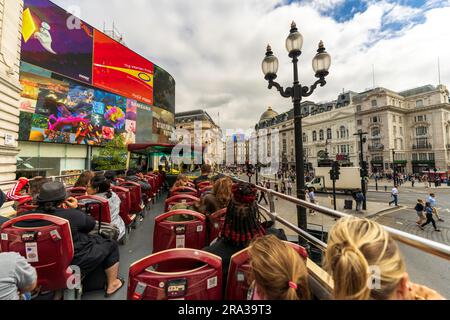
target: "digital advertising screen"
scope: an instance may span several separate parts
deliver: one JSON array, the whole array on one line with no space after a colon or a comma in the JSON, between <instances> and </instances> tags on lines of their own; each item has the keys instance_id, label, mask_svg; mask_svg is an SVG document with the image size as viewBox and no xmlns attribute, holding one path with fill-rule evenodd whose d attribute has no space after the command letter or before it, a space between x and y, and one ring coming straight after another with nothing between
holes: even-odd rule
<instances>
[{"instance_id":1,"label":"digital advertising screen","mask_svg":"<svg viewBox=\"0 0 450 320\"><path fill-rule=\"evenodd\" d=\"M154 94L154 105L170 112L175 113L175 81L173 77L167 72L161 68L155 65Z\"/></svg>"},{"instance_id":2,"label":"digital advertising screen","mask_svg":"<svg viewBox=\"0 0 450 320\"><path fill-rule=\"evenodd\" d=\"M22 47L21 60L33 64L76 80L91 84L92 80L93 38L94 29L92 27L80 20L76 20L72 15L47 0L26 0L24 4L22 35Z\"/></svg>"},{"instance_id":3,"label":"digital advertising screen","mask_svg":"<svg viewBox=\"0 0 450 320\"><path fill-rule=\"evenodd\" d=\"M152 63L106 35L96 30L94 38L94 49L93 82L94 86L101 88L105 90L137 100L153 106L153 96L154 66Z\"/></svg>"},{"instance_id":4,"label":"digital advertising screen","mask_svg":"<svg viewBox=\"0 0 450 320\"><path fill-rule=\"evenodd\" d=\"M24 0L20 81L22 88L20 107L19 140L41 142L101 146L120 135L124 137L127 144L140 143L170 143L174 131L175 95L175 81L171 75L164 70L115 40L73 16L48 0Z\"/></svg>"}]
</instances>

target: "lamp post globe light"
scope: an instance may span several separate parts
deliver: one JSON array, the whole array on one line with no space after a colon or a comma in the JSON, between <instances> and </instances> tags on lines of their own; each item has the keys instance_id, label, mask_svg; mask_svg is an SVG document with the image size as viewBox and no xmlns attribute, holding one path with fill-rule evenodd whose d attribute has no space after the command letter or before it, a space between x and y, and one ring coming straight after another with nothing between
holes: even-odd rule
<instances>
[{"instance_id":1,"label":"lamp post globe light","mask_svg":"<svg viewBox=\"0 0 450 320\"><path fill-rule=\"evenodd\" d=\"M305 178L304 157L301 104L302 98L311 96L318 86L324 87L326 84L325 78L328 76L331 65L331 57L325 50L324 43L320 41L317 53L312 62L313 71L318 79L311 87L303 86L299 83L298 68L298 58L301 57L304 38L298 30L295 22L292 22L290 33L286 40L286 48L293 64L293 86L285 89L279 84L274 81L277 77L279 62L274 54L270 45L268 45L265 58L262 63L262 70L266 79L269 83L269 90L275 87L283 97L292 99L294 109L295 137L297 189L297 198L305 201ZM297 211L298 226L307 232L307 216L305 208L298 206ZM299 237L299 242L303 244L306 242Z\"/></svg>"}]
</instances>

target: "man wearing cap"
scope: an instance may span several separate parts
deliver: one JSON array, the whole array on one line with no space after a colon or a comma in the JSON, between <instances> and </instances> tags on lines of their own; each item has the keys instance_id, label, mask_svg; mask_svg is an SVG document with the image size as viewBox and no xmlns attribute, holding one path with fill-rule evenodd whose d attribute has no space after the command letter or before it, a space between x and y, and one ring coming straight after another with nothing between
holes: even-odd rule
<instances>
[{"instance_id":1,"label":"man wearing cap","mask_svg":"<svg viewBox=\"0 0 450 320\"><path fill-rule=\"evenodd\" d=\"M59 217L69 221L71 230L74 247L74 257L71 263L81 268L82 275L86 275L96 270L100 267L105 271L107 279L107 288L105 292L105 297L109 297L118 291L125 283L123 279L118 278L119 264L119 253L118 244L114 241L105 239L98 235L94 235L88 234L96 227L96 222L92 217L77 209L78 203L76 199L68 197L65 187L61 182L48 182L42 186L39 194L37 197L38 209L24 214L43 213ZM43 221L39 222L34 221L32 222L17 223L18 227L35 227L42 226Z\"/></svg>"}]
</instances>

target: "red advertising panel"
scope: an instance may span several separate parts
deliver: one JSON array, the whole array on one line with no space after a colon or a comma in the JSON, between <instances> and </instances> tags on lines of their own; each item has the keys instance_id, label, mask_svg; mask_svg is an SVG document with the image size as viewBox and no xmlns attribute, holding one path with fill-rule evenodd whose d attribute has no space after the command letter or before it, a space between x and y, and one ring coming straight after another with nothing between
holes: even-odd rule
<instances>
[{"instance_id":1,"label":"red advertising panel","mask_svg":"<svg viewBox=\"0 0 450 320\"><path fill-rule=\"evenodd\" d=\"M94 30L94 52L93 85L116 94L137 100L149 105L153 105L153 99L154 65L144 58L99 31Z\"/></svg>"}]
</instances>

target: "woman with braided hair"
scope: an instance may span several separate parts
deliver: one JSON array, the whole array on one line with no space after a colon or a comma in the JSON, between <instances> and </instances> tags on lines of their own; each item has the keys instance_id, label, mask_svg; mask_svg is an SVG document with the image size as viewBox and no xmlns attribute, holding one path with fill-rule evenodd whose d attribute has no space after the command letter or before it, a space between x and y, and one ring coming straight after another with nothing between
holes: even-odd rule
<instances>
[{"instance_id":1,"label":"woman with braided hair","mask_svg":"<svg viewBox=\"0 0 450 320\"><path fill-rule=\"evenodd\" d=\"M231 257L236 253L244 249L250 244L252 240L258 237L263 236L267 233L263 226L260 213L256 202L257 198L257 190L254 185L243 183L233 185L232 192L232 198L228 206L227 213L223 228L216 242L203 250L222 257L223 278L226 280Z\"/></svg>"}]
</instances>

